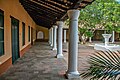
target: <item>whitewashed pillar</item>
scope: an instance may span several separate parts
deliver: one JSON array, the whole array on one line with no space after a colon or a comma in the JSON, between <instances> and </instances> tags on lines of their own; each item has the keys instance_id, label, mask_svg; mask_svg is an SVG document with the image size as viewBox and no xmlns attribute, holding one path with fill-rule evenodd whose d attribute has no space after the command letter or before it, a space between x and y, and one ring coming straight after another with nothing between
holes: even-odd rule
<instances>
[{"instance_id":1,"label":"whitewashed pillar","mask_svg":"<svg viewBox=\"0 0 120 80\"><path fill-rule=\"evenodd\" d=\"M64 43L66 43L66 30L64 30Z\"/></svg>"},{"instance_id":2,"label":"whitewashed pillar","mask_svg":"<svg viewBox=\"0 0 120 80\"><path fill-rule=\"evenodd\" d=\"M57 50L56 45L56 38L57 30L56 32L57 26L55 24L53 27L53 49L51 50Z\"/></svg>"},{"instance_id":3,"label":"whitewashed pillar","mask_svg":"<svg viewBox=\"0 0 120 80\"><path fill-rule=\"evenodd\" d=\"M53 28L51 28L51 45L49 46L53 46Z\"/></svg>"},{"instance_id":4,"label":"whitewashed pillar","mask_svg":"<svg viewBox=\"0 0 120 80\"><path fill-rule=\"evenodd\" d=\"M112 43L116 42L115 41L115 31L113 31L112 34Z\"/></svg>"},{"instance_id":5,"label":"whitewashed pillar","mask_svg":"<svg viewBox=\"0 0 120 80\"><path fill-rule=\"evenodd\" d=\"M66 76L69 78L78 78L80 75L77 69L78 63L78 19L80 12L79 10L68 10L67 14L68 12L68 16L70 20L69 29L70 27L69 31L70 29L69 40L69 50L68 53L69 51L68 60L68 69L66 73Z\"/></svg>"},{"instance_id":6,"label":"whitewashed pillar","mask_svg":"<svg viewBox=\"0 0 120 80\"><path fill-rule=\"evenodd\" d=\"M57 21L58 29L57 42L57 53L56 57L59 58L63 58L62 49L62 34L63 26L63 22L61 21Z\"/></svg>"}]
</instances>

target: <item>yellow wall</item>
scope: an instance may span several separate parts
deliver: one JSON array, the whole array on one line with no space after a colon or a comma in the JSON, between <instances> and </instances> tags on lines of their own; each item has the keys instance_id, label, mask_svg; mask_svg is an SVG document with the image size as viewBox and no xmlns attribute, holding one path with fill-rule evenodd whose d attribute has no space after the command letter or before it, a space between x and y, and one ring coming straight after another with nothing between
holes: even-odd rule
<instances>
[{"instance_id":1,"label":"yellow wall","mask_svg":"<svg viewBox=\"0 0 120 80\"><path fill-rule=\"evenodd\" d=\"M49 29L44 27L42 27L37 25L37 32L42 31L44 33L44 39L47 40L49 39ZM68 32L66 32L66 39L68 40L69 37L69 30L67 29L66 31ZM63 36L64 36L64 31L63 31ZM64 30L64 29L63 29ZM63 38L64 38L64 37Z\"/></svg>"},{"instance_id":2,"label":"yellow wall","mask_svg":"<svg viewBox=\"0 0 120 80\"><path fill-rule=\"evenodd\" d=\"M49 36L49 29L44 27L38 26L37 24L37 32L42 31L44 34L44 39L48 40Z\"/></svg>"},{"instance_id":3,"label":"yellow wall","mask_svg":"<svg viewBox=\"0 0 120 80\"><path fill-rule=\"evenodd\" d=\"M23 7L19 2L19 0L0 0L0 9L4 11L4 37L5 51L4 55L0 57L0 64L1 64L12 56L11 45L11 20L10 16L11 16L19 20L19 42L20 50L21 50L26 47L26 46L30 44L28 41L28 26L33 27L34 30L36 30L36 25L34 21L32 19L24 9ZM25 41L26 39L25 43L25 46L22 46L22 22L26 23L25 24L25 28L26 30L25 33L26 31L25 36ZM35 33L34 32L34 41L36 37Z\"/></svg>"}]
</instances>

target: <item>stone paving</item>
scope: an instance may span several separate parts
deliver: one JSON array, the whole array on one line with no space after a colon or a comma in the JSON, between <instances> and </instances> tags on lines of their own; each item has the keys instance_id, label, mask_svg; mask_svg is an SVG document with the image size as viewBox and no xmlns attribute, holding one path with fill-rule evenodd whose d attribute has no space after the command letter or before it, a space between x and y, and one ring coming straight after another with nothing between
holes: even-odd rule
<instances>
[{"instance_id":1,"label":"stone paving","mask_svg":"<svg viewBox=\"0 0 120 80\"><path fill-rule=\"evenodd\" d=\"M2 75L0 76L0 80L69 80L64 77L65 72L67 69L67 65L68 50L67 43L65 44L63 44L63 51L64 59L59 59L55 58L56 54L56 51L52 51L50 46L49 46L47 42L36 42L35 45L34 45L27 51L23 57L18 59L9 70ZM84 68L85 66L89 66L88 65L86 62L87 59L90 54L94 53L93 47L90 47L82 45L79 44L79 48L78 69L80 73ZM70 79L73 80L85 80L83 79ZM85 79L88 80L90 79Z\"/></svg>"}]
</instances>

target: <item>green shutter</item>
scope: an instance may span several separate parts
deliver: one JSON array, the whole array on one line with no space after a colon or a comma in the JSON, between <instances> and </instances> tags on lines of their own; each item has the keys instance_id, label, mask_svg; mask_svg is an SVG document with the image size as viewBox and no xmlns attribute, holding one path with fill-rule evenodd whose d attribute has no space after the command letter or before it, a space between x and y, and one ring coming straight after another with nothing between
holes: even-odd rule
<instances>
[{"instance_id":1,"label":"green shutter","mask_svg":"<svg viewBox=\"0 0 120 80\"><path fill-rule=\"evenodd\" d=\"M16 18L11 17L11 34L12 32L11 37L12 41L11 39L12 43L12 63L14 63L19 57L19 20L15 19Z\"/></svg>"},{"instance_id":2,"label":"green shutter","mask_svg":"<svg viewBox=\"0 0 120 80\"><path fill-rule=\"evenodd\" d=\"M25 43L25 23L22 23L22 44L24 47Z\"/></svg>"},{"instance_id":3,"label":"green shutter","mask_svg":"<svg viewBox=\"0 0 120 80\"><path fill-rule=\"evenodd\" d=\"M4 13L0 11L0 56L4 54Z\"/></svg>"},{"instance_id":4,"label":"green shutter","mask_svg":"<svg viewBox=\"0 0 120 80\"><path fill-rule=\"evenodd\" d=\"M28 42L30 42L30 26L28 26Z\"/></svg>"}]
</instances>

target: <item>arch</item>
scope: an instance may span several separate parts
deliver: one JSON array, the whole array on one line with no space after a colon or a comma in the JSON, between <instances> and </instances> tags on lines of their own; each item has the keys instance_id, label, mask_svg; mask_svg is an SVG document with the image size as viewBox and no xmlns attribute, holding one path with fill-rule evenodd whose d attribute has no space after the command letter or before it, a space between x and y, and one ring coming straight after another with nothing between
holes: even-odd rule
<instances>
[{"instance_id":1,"label":"arch","mask_svg":"<svg viewBox=\"0 0 120 80\"><path fill-rule=\"evenodd\" d=\"M44 33L42 31L38 31L37 35L37 39L44 39Z\"/></svg>"}]
</instances>

